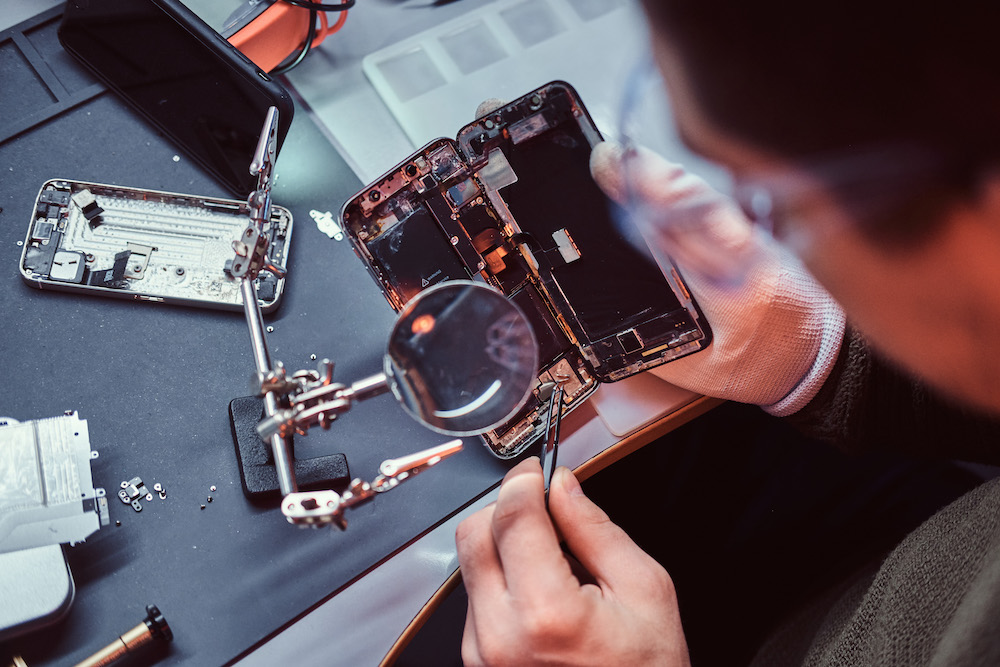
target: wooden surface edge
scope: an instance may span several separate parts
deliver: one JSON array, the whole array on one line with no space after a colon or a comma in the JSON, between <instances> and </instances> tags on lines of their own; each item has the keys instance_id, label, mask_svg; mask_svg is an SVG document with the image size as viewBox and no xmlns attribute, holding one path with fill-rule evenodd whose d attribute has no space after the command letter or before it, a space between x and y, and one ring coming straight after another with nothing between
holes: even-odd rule
<instances>
[{"instance_id":1,"label":"wooden surface edge","mask_svg":"<svg viewBox=\"0 0 1000 667\"><path fill-rule=\"evenodd\" d=\"M393 664L399 657L402 652L444 600L458 585L461 580L461 571L457 567L452 573L425 604L392 645L384 658L380 663L380 667L387 667Z\"/></svg>"},{"instance_id":2,"label":"wooden surface edge","mask_svg":"<svg viewBox=\"0 0 1000 667\"><path fill-rule=\"evenodd\" d=\"M629 435L577 467L574 472L581 482L653 441L698 417L724 402L720 399L702 396ZM450 593L456 588L461 579L461 569L456 569L420 610L396 640L380 664L380 667L388 667L394 663L408 644Z\"/></svg>"},{"instance_id":3,"label":"wooden surface edge","mask_svg":"<svg viewBox=\"0 0 1000 667\"><path fill-rule=\"evenodd\" d=\"M657 439L722 404L725 400L702 396L628 435L574 469L574 473L581 482Z\"/></svg>"}]
</instances>

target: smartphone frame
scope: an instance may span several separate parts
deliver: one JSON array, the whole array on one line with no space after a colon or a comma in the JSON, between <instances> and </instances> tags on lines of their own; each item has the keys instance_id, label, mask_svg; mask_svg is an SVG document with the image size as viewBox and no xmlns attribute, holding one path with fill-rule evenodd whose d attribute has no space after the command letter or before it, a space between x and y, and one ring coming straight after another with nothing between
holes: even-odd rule
<instances>
[{"instance_id":1,"label":"smartphone frame","mask_svg":"<svg viewBox=\"0 0 1000 667\"><path fill-rule=\"evenodd\" d=\"M529 315L540 343L540 382L563 381L563 415L575 408L603 382L615 381L697 351L711 343L711 328L674 267L665 276L638 236L622 230L632 223L600 215L609 204L588 172L589 152L602 138L573 87L556 80L464 126L455 139L435 139L357 194L341 210L341 225L355 250L395 311L427 286L452 279L477 279L500 289ZM492 452L503 459L517 456L541 435L543 402L536 397L510 423L483 435ZM638 291L637 284L655 292L649 296ZM584 302L598 317L577 307ZM590 298L606 284L608 293Z\"/></svg>"},{"instance_id":2,"label":"smartphone frame","mask_svg":"<svg viewBox=\"0 0 1000 667\"><path fill-rule=\"evenodd\" d=\"M135 300L238 311L243 311L240 281L225 272L226 262L234 257L231 244L243 232L249 218L249 204L244 201L52 178L40 187L20 256L19 272L23 280L34 288ZM274 204L264 233L270 238L270 260L280 268L286 268L294 220L289 210ZM261 312L275 312L284 296L286 280L263 271L256 281ZM60 255L74 265L72 270L63 268L59 278L53 278L53 264ZM73 196L88 192L97 208L85 208L88 197Z\"/></svg>"}]
</instances>

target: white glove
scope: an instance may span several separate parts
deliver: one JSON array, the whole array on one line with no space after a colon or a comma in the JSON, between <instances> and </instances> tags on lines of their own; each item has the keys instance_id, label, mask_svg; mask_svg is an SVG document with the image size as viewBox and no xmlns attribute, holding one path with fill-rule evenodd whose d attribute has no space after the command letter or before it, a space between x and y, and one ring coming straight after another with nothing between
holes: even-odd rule
<instances>
[{"instance_id":1,"label":"white glove","mask_svg":"<svg viewBox=\"0 0 1000 667\"><path fill-rule=\"evenodd\" d=\"M789 251L779 246L767 233L751 225L732 201L711 189L704 181L649 151L642 151L629 162L630 192L648 205L670 207L696 202L710 233L717 238L719 255L745 267L745 276L739 285L720 287L693 272L685 273L684 257L688 249L676 245L683 237L673 236L672 256L709 322L714 337L707 349L651 370L657 376L680 387L710 396L759 405L775 416L789 416L803 407L817 394L837 359L845 328L845 316L841 308ZM591 157L591 170L597 183L613 200L627 205L620 147L607 141L595 147ZM666 253L662 239L669 234L661 228L639 229L656 255Z\"/></svg>"}]
</instances>

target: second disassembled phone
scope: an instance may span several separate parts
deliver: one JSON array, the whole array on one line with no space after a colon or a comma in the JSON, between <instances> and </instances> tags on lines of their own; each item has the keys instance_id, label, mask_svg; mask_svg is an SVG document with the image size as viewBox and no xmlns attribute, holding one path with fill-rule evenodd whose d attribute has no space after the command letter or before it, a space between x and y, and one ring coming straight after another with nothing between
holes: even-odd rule
<instances>
[{"instance_id":1,"label":"second disassembled phone","mask_svg":"<svg viewBox=\"0 0 1000 667\"><path fill-rule=\"evenodd\" d=\"M552 82L480 118L459 130L456 140L442 138L431 142L347 202L342 211L342 227L395 311L428 286L454 279L481 281L500 290L527 314L539 343L538 385L555 382L562 388L562 415L573 409L602 382L615 381L705 348L711 340L710 327L675 269L665 276L646 248L629 239L625 220L616 218L589 172L589 154L602 137L573 88L564 82ZM517 415L483 437L494 454L505 459L519 455L544 434L545 401L536 394Z\"/></svg>"},{"instance_id":2,"label":"second disassembled phone","mask_svg":"<svg viewBox=\"0 0 1000 667\"><path fill-rule=\"evenodd\" d=\"M19 266L23 280L35 288L65 291L82 291L104 296L242 311L240 281L224 270L233 257L232 243L246 227L250 212L248 202L59 179L42 184L25 240ZM264 232L268 235L271 262L284 269L294 221L289 209L274 205ZM271 312L279 306L286 279L264 271L255 279L257 297L263 312Z\"/></svg>"}]
</instances>

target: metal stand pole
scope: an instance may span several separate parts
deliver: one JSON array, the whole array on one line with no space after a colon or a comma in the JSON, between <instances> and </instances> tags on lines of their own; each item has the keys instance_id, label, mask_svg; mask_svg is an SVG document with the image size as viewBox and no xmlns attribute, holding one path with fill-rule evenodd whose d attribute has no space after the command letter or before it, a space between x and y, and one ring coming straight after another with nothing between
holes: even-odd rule
<instances>
[{"instance_id":1,"label":"metal stand pole","mask_svg":"<svg viewBox=\"0 0 1000 667\"><path fill-rule=\"evenodd\" d=\"M244 304L244 309L249 330L254 361L258 373L261 378L273 369L266 339L262 316L253 279L244 277L241 282L241 292ZM293 472L292 436L284 437L276 433L269 438L281 493L284 496L298 491L297 483ZM280 409L274 392L267 391L264 395L265 417L273 417Z\"/></svg>"}]
</instances>

